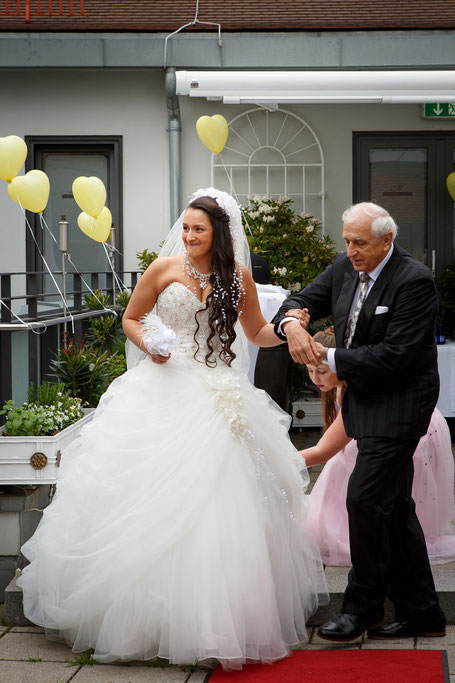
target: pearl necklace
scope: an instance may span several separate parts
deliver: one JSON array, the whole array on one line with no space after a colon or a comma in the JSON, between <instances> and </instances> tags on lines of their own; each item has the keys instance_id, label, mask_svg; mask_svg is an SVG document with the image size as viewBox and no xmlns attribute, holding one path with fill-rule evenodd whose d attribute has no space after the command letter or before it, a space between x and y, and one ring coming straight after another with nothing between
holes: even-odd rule
<instances>
[{"instance_id":1,"label":"pearl necklace","mask_svg":"<svg viewBox=\"0 0 455 683\"><path fill-rule=\"evenodd\" d=\"M191 262L187 253L185 256L185 269L187 273L191 277L196 280L200 280L200 289L203 290L206 288L211 275L213 274L212 272L208 273L202 273L197 270Z\"/></svg>"}]
</instances>

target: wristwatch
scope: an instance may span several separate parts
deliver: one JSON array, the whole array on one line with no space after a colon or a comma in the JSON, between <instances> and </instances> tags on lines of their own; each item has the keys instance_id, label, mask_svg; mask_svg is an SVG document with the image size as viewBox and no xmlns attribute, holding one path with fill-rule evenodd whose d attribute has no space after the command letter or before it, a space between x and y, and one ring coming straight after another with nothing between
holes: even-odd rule
<instances>
[{"instance_id":1,"label":"wristwatch","mask_svg":"<svg viewBox=\"0 0 455 683\"><path fill-rule=\"evenodd\" d=\"M322 352L321 360L321 364L323 364L328 366L329 364L327 359L328 349L325 347L323 347Z\"/></svg>"}]
</instances>

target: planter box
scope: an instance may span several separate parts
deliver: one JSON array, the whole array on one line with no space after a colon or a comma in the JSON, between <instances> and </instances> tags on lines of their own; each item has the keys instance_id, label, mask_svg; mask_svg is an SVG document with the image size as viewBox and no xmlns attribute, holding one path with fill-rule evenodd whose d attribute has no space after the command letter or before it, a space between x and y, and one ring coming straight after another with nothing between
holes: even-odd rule
<instances>
[{"instance_id":1,"label":"planter box","mask_svg":"<svg viewBox=\"0 0 455 683\"><path fill-rule=\"evenodd\" d=\"M322 427L323 423L321 408L321 402L319 398L304 398L293 402L292 407L292 415L293 419L292 423L292 427Z\"/></svg>"},{"instance_id":2,"label":"planter box","mask_svg":"<svg viewBox=\"0 0 455 683\"><path fill-rule=\"evenodd\" d=\"M81 428L91 420L94 412L94 408L84 409L85 416L54 436L0 436L0 484L16 485L33 484L54 484L57 479L60 460L64 455L65 450L73 440L79 436Z\"/></svg>"}]
</instances>

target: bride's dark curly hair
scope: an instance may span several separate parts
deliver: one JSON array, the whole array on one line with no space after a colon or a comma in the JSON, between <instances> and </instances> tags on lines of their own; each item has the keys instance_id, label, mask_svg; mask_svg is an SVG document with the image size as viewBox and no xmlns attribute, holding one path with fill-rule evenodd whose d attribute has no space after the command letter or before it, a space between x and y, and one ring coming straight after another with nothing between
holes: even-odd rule
<instances>
[{"instance_id":1,"label":"bride's dark curly hair","mask_svg":"<svg viewBox=\"0 0 455 683\"><path fill-rule=\"evenodd\" d=\"M241 281L236 273L236 266L234 254L234 247L230 231L230 224L229 217L213 197L206 196L195 199L189 204L188 208L199 209L207 214L213 229L213 237L210 282L212 286L212 292L207 296L205 308L198 310L195 315L197 326L194 337L198 350L194 353L195 360L200 347L196 337L200 327L198 315L204 311L209 310L208 321L210 332L206 342L209 350L205 357L205 364L210 367L216 366L217 361L216 356L217 352L212 343L215 338L219 338L221 342L221 349L219 353L220 360L230 366L237 355L232 349L232 345L236 338L234 327L238 317L238 309L236 304L240 299Z\"/></svg>"}]
</instances>

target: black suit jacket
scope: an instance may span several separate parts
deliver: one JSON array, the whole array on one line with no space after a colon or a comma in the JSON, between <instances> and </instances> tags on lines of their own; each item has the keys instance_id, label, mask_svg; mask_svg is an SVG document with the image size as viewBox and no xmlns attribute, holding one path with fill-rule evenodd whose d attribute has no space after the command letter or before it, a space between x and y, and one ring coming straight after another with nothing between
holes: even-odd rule
<instances>
[{"instance_id":1,"label":"black suit jacket","mask_svg":"<svg viewBox=\"0 0 455 683\"><path fill-rule=\"evenodd\" d=\"M339 254L332 265L301 292L288 298L281 307L275 319L275 332L288 309L308 307L312 321L333 315L337 349L335 355L338 378L347 382L347 390L343 399L342 412L346 432L350 437L385 436L397 438L411 438L425 434L439 394L439 380L434 332L438 306L437 296L433 278L429 269L396 244L393 253L371 289L360 313L351 349L343 348L345 331L354 294L358 285L358 275L345 253ZM388 308L386 312L376 313L377 306Z\"/></svg>"}]
</instances>

